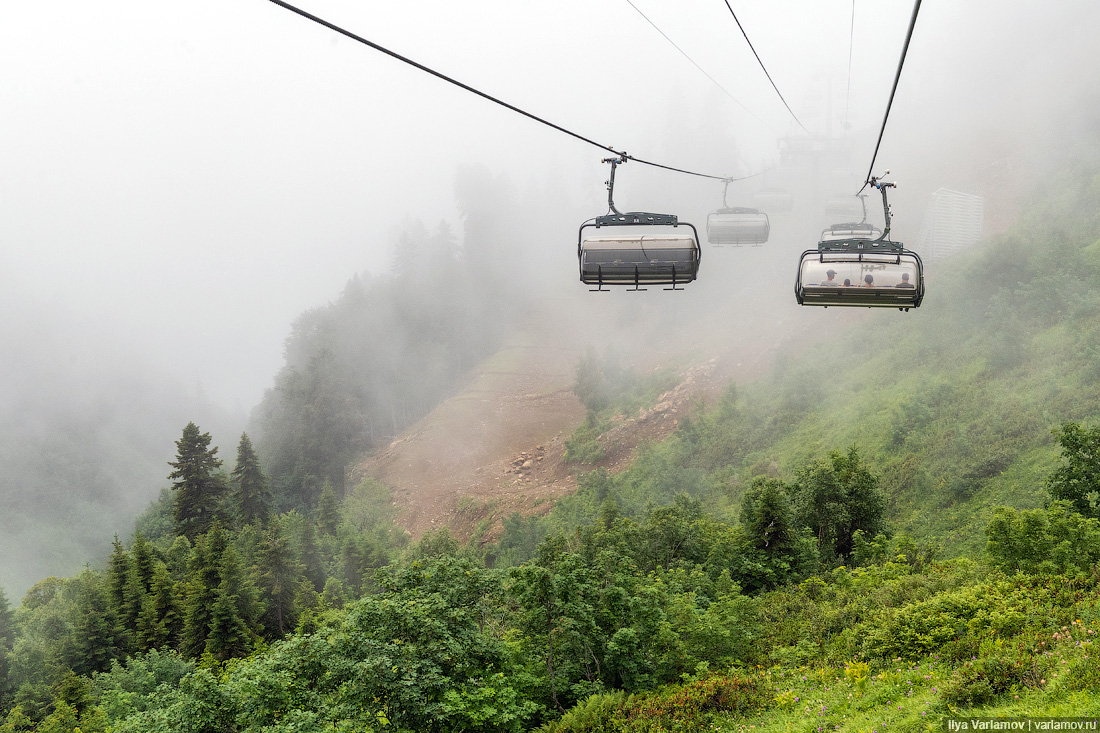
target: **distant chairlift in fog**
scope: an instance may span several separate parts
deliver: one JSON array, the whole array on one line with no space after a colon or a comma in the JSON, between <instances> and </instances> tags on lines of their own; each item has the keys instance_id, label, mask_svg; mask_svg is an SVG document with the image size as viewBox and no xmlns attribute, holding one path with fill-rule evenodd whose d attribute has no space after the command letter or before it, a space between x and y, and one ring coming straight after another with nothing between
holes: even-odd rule
<instances>
[{"instance_id":1,"label":"distant chairlift in fog","mask_svg":"<svg viewBox=\"0 0 1100 733\"><path fill-rule=\"evenodd\" d=\"M924 295L923 264L916 253L905 249L902 243L890 240L890 212L887 200L887 188L895 186L872 177L870 184L881 191L885 216L885 227L881 231L865 222L834 225L822 233L817 249L805 251L801 257L795 287L796 301L801 305L852 307L894 307L907 311L920 305Z\"/></svg>"},{"instance_id":2,"label":"distant chairlift in fog","mask_svg":"<svg viewBox=\"0 0 1100 733\"><path fill-rule=\"evenodd\" d=\"M730 180L724 180L723 198L723 208L709 214L707 221L707 233L709 242L716 245L731 244L735 246L746 244L757 246L767 242L770 232L770 222L766 213L753 208L729 207L726 196Z\"/></svg>"},{"instance_id":3,"label":"distant chairlift in fog","mask_svg":"<svg viewBox=\"0 0 1100 733\"><path fill-rule=\"evenodd\" d=\"M583 223L578 233L578 254L581 283L598 286L592 291L606 291L605 286L618 285L629 286L632 291L646 290L645 285L671 285L665 290L681 290L683 285L696 279L701 256L701 250L696 229L691 223L679 222L676 215L635 212L620 213L613 204L613 191L616 167L628 159L624 157L603 159L612 166L610 178L607 182L609 213Z\"/></svg>"}]
</instances>

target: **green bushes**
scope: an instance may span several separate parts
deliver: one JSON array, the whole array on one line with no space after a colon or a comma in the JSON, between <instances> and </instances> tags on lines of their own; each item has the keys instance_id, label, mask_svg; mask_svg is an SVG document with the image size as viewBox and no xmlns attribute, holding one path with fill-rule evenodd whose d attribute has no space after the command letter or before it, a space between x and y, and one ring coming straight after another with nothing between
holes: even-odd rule
<instances>
[{"instance_id":1,"label":"green bushes","mask_svg":"<svg viewBox=\"0 0 1100 733\"><path fill-rule=\"evenodd\" d=\"M768 696L756 678L725 675L713 675L647 693L627 696L622 693L612 693L592 696L568 712L560 720L540 728L540 733L641 733L645 731L659 731L663 733L693 733L704 728L714 720L748 716L764 708L768 703Z\"/></svg>"},{"instance_id":2,"label":"green bushes","mask_svg":"<svg viewBox=\"0 0 1100 733\"><path fill-rule=\"evenodd\" d=\"M1006 572L1061 574L1086 573L1100 558L1100 521L1094 518L1087 518L1073 511L1067 502L1057 501L1045 509L1018 511L1002 507L997 509L993 519L986 528L987 550L994 565Z\"/></svg>"}]
</instances>

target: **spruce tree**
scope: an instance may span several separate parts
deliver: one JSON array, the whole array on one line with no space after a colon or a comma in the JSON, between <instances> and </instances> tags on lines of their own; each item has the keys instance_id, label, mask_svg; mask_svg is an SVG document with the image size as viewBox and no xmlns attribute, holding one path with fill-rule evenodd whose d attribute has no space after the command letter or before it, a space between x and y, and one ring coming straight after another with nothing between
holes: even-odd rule
<instances>
[{"instance_id":1,"label":"spruce tree","mask_svg":"<svg viewBox=\"0 0 1100 733\"><path fill-rule=\"evenodd\" d=\"M281 637L296 625L298 612L297 599L308 583L303 573L303 566L296 556L286 532L278 519L273 519L262 539L258 557L259 583L266 606L263 618L263 626L274 636Z\"/></svg>"},{"instance_id":2,"label":"spruce tree","mask_svg":"<svg viewBox=\"0 0 1100 733\"><path fill-rule=\"evenodd\" d=\"M115 635L119 646L125 654L133 651L132 626L127 623L127 616L128 602L127 587L130 571L130 557L116 534L113 543L113 550L109 560L107 572L107 587L111 610L111 616L116 622Z\"/></svg>"},{"instance_id":3,"label":"spruce tree","mask_svg":"<svg viewBox=\"0 0 1100 733\"><path fill-rule=\"evenodd\" d=\"M319 593L323 590L328 577L322 560L314 525L307 520L302 526L300 539L301 549L300 553L305 575L315 591Z\"/></svg>"},{"instance_id":4,"label":"spruce tree","mask_svg":"<svg viewBox=\"0 0 1100 733\"><path fill-rule=\"evenodd\" d=\"M137 627L137 637L139 648L145 650L174 646L182 630L182 619L175 593L175 585L165 564L157 561L154 569L151 589L144 597Z\"/></svg>"},{"instance_id":5,"label":"spruce tree","mask_svg":"<svg viewBox=\"0 0 1100 733\"><path fill-rule=\"evenodd\" d=\"M215 472L221 465L222 461L216 457L217 447L210 448L211 437L209 433L200 433L199 429L192 421L184 429L181 439L177 441L177 460L168 464L175 469L168 476L173 482L172 488L176 493L174 512L177 534L183 535L192 540L207 531L218 514L224 491L224 484Z\"/></svg>"},{"instance_id":6,"label":"spruce tree","mask_svg":"<svg viewBox=\"0 0 1100 733\"><path fill-rule=\"evenodd\" d=\"M215 599L210 611L209 632L206 639L204 651L219 661L248 655L253 637L247 616L250 600L247 596L248 586L232 546L226 548L218 569L222 580L216 590Z\"/></svg>"},{"instance_id":7,"label":"spruce tree","mask_svg":"<svg viewBox=\"0 0 1100 733\"><path fill-rule=\"evenodd\" d=\"M71 658L67 660L72 671L79 675L89 675L94 672L103 672L108 670L111 662L120 652L116 644L115 633L117 625L110 608L111 602L109 591L101 575L86 568L72 583L75 599L75 621L71 634Z\"/></svg>"},{"instance_id":8,"label":"spruce tree","mask_svg":"<svg viewBox=\"0 0 1100 733\"><path fill-rule=\"evenodd\" d=\"M261 525L266 522L270 512L271 498L266 478L262 472L258 458L253 448L251 441L246 433L242 433L237 454L237 463L232 473L234 489L234 507L240 524L256 524Z\"/></svg>"},{"instance_id":9,"label":"spruce tree","mask_svg":"<svg viewBox=\"0 0 1100 733\"><path fill-rule=\"evenodd\" d=\"M216 600L221 579L219 568L227 544L225 534L217 523L208 534L197 538L189 563L183 612L184 620L180 651L187 657L198 658L204 652L211 621L211 610Z\"/></svg>"},{"instance_id":10,"label":"spruce tree","mask_svg":"<svg viewBox=\"0 0 1100 733\"><path fill-rule=\"evenodd\" d=\"M318 502L318 528L327 535L335 535L340 521L340 503L330 480L326 478L323 483L322 490Z\"/></svg>"}]
</instances>

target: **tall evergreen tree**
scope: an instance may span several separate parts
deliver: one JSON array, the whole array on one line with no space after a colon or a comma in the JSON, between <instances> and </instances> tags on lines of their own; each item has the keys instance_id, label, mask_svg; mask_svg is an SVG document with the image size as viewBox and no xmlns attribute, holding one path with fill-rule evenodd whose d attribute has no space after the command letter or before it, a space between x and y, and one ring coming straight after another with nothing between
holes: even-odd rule
<instances>
[{"instance_id":1,"label":"tall evergreen tree","mask_svg":"<svg viewBox=\"0 0 1100 733\"><path fill-rule=\"evenodd\" d=\"M221 581L216 590L215 599L210 611L209 633L206 638L204 651L219 661L248 655L253 637L250 625L251 598L248 597L251 587L247 582L235 552L230 545L225 550L218 568Z\"/></svg>"},{"instance_id":2,"label":"tall evergreen tree","mask_svg":"<svg viewBox=\"0 0 1100 733\"><path fill-rule=\"evenodd\" d=\"M317 540L316 531L312 523L307 521L302 524L300 540L301 549L300 553L305 575L312 585L314 590L319 593L324 589L328 576L325 570Z\"/></svg>"},{"instance_id":3,"label":"tall evergreen tree","mask_svg":"<svg viewBox=\"0 0 1100 733\"><path fill-rule=\"evenodd\" d=\"M79 675L89 675L93 672L107 671L111 662L119 653L115 638L116 622L111 611L110 594L102 576L86 568L81 574L71 581L75 595L74 622L71 634L71 644L67 646L71 656L67 661L72 671Z\"/></svg>"},{"instance_id":4,"label":"tall evergreen tree","mask_svg":"<svg viewBox=\"0 0 1100 733\"><path fill-rule=\"evenodd\" d=\"M335 535L340 522L340 503L337 497L331 481L326 478L322 486L322 490L318 502L318 528L323 532L329 535Z\"/></svg>"},{"instance_id":5,"label":"tall evergreen tree","mask_svg":"<svg viewBox=\"0 0 1100 733\"><path fill-rule=\"evenodd\" d=\"M184 428L181 439L177 441L177 460L169 463L174 469L169 475L176 493L174 512L177 533L192 539L206 532L218 514L225 489L224 484L216 472L223 462L216 457L218 447L210 448L211 437L209 433L200 433L199 429L192 421Z\"/></svg>"},{"instance_id":6,"label":"tall evergreen tree","mask_svg":"<svg viewBox=\"0 0 1100 733\"><path fill-rule=\"evenodd\" d=\"M232 473L233 485L233 503L238 521L242 524L262 524L266 522L270 512L271 498L266 478L262 471L251 441L246 432L242 433L237 452L237 463Z\"/></svg>"},{"instance_id":7,"label":"tall evergreen tree","mask_svg":"<svg viewBox=\"0 0 1100 733\"><path fill-rule=\"evenodd\" d=\"M175 585L165 564L158 561L154 568L151 587L148 593L144 595L143 602L137 625L137 640L139 648L143 651L158 648L173 646L177 640L182 630L182 620L175 592Z\"/></svg>"},{"instance_id":8,"label":"tall evergreen tree","mask_svg":"<svg viewBox=\"0 0 1100 733\"><path fill-rule=\"evenodd\" d=\"M256 565L260 571L259 583L265 604L263 624L272 636L281 637L296 624L298 611L297 599L308 582L304 576L302 563L297 558L281 522L277 518L272 520L262 539Z\"/></svg>"},{"instance_id":9,"label":"tall evergreen tree","mask_svg":"<svg viewBox=\"0 0 1100 733\"><path fill-rule=\"evenodd\" d=\"M187 657L196 658L202 655L210 632L211 610L217 598L218 589L222 581L219 569L227 544L225 533L216 523L209 533L197 538L189 563L184 604L184 620L180 651Z\"/></svg>"},{"instance_id":10,"label":"tall evergreen tree","mask_svg":"<svg viewBox=\"0 0 1100 733\"><path fill-rule=\"evenodd\" d=\"M133 652L132 626L127 623L127 587L131 567L130 556L116 534L113 543L113 550L108 562L107 577L107 589L111 607L111 617L116 623L115 634L117 642L121 650L125 653Z\"/></svg>"}]
</instances>

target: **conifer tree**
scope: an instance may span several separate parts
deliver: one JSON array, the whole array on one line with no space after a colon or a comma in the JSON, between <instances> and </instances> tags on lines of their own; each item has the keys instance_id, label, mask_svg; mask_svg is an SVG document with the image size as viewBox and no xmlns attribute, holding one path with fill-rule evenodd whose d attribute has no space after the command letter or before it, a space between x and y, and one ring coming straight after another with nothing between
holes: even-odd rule
<instances>
[{"instance_id":1,"label":"conifer tree","mask_svg":"<svg viewBox=\"0 0 1100 733\"><path fill-rule=\"evenodd\" d=\"M318 526L321 531L329 535L335 534L340 521L340 503L330 480L326 478L323 483L322 490L318 502Z\"/></svg>"},{"instance_id":2,"label":"conifer tree","mask_svg":"<svg viewBox=\"0 0 1100 733\"><path fill-rule=\"evenodd\" d=\"M259 582L266 606L263 619L264 627L280 637L295 626L298 612L297 599L308 581L304 578L302 564L295 556L290 540L278 519L273 519L263 536L256 565L260 571Z\"/></svg>"},{"instance_id":3,"label":"conifer tree","mask_svg":"<svg viewBox=\"0 0 1100 733\"><path fill-rule=\"evenodd\" d=\"M172 488L176 493L174 512L176 532L192 540L207 531L218 514L224 491L224 484L215 472L221 465L222 461L216 457L217 447L210 448L211 437L209 433L200 433L199 429L192 421L184 429L181 439L177 441L177 460L168 464L175 469L168 476L173 482Z\"/></svg>"},{"instance_id":4,"label":"conifer tree","mask_svg":"<svg viewBox=\"0 0 1100 733\"><path fill-rule=\"evenodd\" d=\"M232 474L234 489L234 507L240 524L264 524L269 516L271 501L267 480L262 472L259 461L247 433L242 433L237 453L237 462Z\"/></svg>"},{"instance_id":5,"label":"conifer tree","mask_svg":"<svg viewBox=\"0 0 1100 733\"><path fill-rule=\"evenodd\" d=\"M113 550L108 562L108 583L110 596L115 608L116 612L120 613L125 602L125 589L130 565L128 554L116 533L113 543Z\"/></svg>"},{"instance_id":6,"label":"conifer tree","mask_svg":"<svg viewBox=\"0 0 1100 733\"><path fill-rule=\"evenodd\" d=\"M229 546L225 550L218 568L221 581L216 590L215 599L210 611L209 633L206 638L204 651L219 661L247 655L250 649L253 636L247 616L251 600L246 596L249 589L233 548Z\"/></svg>"},{"instance_id":7,"label":"conifer tree","mask_svg":"<svg viewBox=\"0 0 1100 733\"><path fill-rule=\"evenodd\" d=\"M227 543L225 535L219 524L215 524L209 533L197 538L189 563L183 612L184 620L180 651L187 657L198 658L205 650L210 628L212 607L217 598L218 589L222 581L219 568Z\"/></svg>"},{"instance_id":8,"label":"conifer tree","mask_svg":"<svg viewBox=\"0 0 1100 733\"><path fill-rule=\"evenodd\" d=\"M107 590L111 608L111 617L116 623L115 634L118 645L124 653L132 652L132 626L127 623L127 587L130 570L130 558L123 545L116 534L113 543L113 550L109 560L107 572Z\"/></svg>"},{"instance_id":9,"label":"conifer tree","mask_svg":"<svg viewBox=\"0 0 1100 733\"><path fill-rule=\"evenodd\" d=\"M307 521L302 524L300 543L302 548L300 553L305 575L315 591L319 593L324 589L328 577L323 564L317 541L316 530L311 522Z\"/></svg>"},{"instance_id":10,"label":"conifer tree","mask_svg":"<svg viewBox=\"0 0 1100 733\"><path fill-rule=\"evenodd\" d=\"M182 621L175 592L175 585L165 564L157 561L154 570L150 591L144 595L143 603L137 625L137 640L139 648L144 651L174 645L182 629Z\"/></svg>"},{"instance_id":11,"label":"conifer tree","mask_svg":"<svg viewBox=\"0 0 1100 733\"><path fill-rule=\"evenodd\" d=\"M75 588L75 622L72 632L70 668L79 676L108 670L111 662L119 653L115 638L116 621L113 616L110 606L111 601L109 592L101 576L87 568L72 582Z\"/></svg>"}]
</instances>

